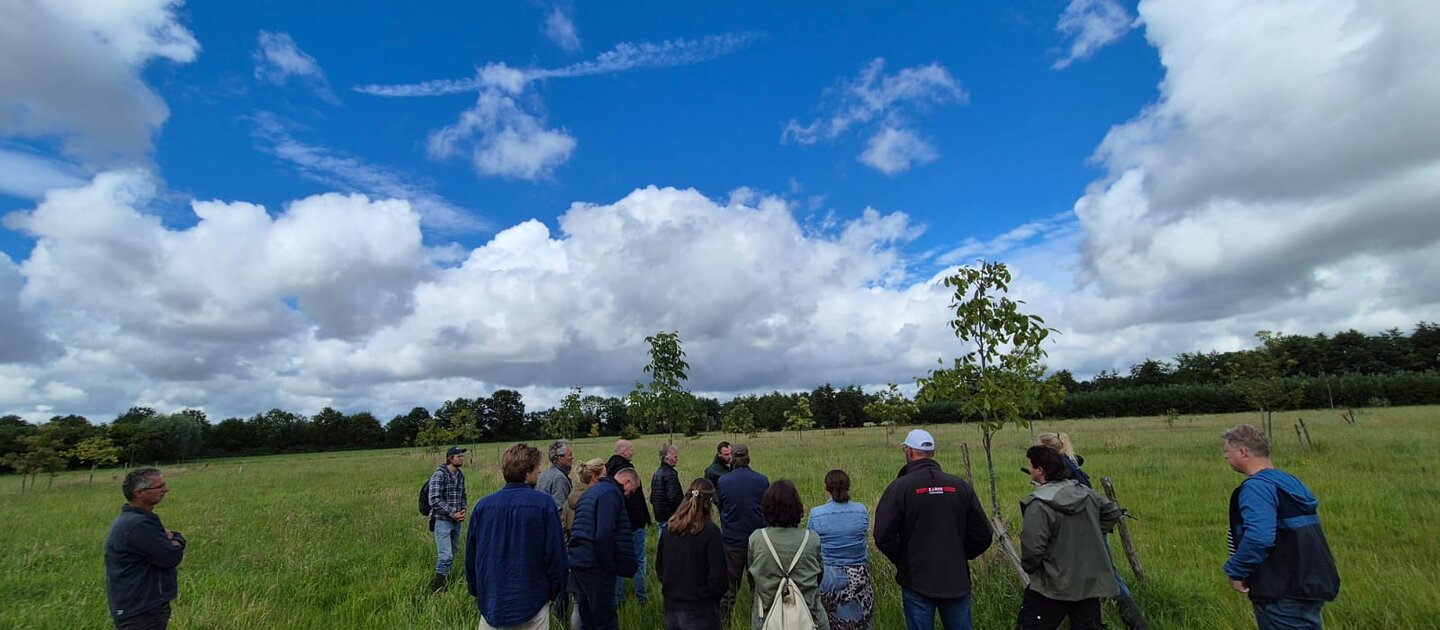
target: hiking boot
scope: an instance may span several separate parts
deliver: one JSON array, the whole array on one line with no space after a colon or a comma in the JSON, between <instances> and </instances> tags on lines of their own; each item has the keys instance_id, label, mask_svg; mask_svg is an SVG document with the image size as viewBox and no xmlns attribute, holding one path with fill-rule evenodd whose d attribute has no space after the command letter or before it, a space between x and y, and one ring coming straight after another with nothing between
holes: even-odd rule
<instances>
[{"instance_id":1,"label":"hiking boot","mask_svg":"<svg viewBox=\"0 0 1440 630\"><path fill-rule=\"evenodd\" d=\"M449 579L446 574L436 573L430 585L430 589L432 593L439 593L447 587Z\"/></svg>"}]
</instances>

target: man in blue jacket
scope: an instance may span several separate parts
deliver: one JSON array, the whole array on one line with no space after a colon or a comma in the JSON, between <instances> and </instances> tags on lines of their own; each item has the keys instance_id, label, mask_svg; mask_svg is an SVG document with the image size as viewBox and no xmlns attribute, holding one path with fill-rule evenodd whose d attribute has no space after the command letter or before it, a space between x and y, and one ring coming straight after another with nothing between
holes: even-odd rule
<instances>
[{"instance_id":1,"label":"man in blue jacket","mask_svg":"<svg viewBox=\"0 0 1440 630\"><path fill-rule=\"evenodd\" d=\"M576 602L584 629L589 630L619 630L617 604L614 591L616 578L635 577L638 569L634 543L624 499L639 488L639 476L633 468L624 468L599 481L582 495L576 506L569 546L569 562L577 592Z\"/></svg>"},{"instance_id":2,"label":"man in blue jacket","mask_svg":"<svg viewBox=\"0 0 1440 630\"><path fill-rule=\"evenodd\" d=\"M727 562L729 586L721 602L722 619L728 624L737 597L741 575L746 573L748 547L750 535L765 525L760 503L770 484L766 476L750 468L750 456L747 444L734 444L731 448L731 472L720 477L715 502L721 506L722 541ZM754 591L753 578L749 583Z\"/></svg>"},{"instance_id":3,"label":"man in blue jacket","mask_svg":"<svg viewBox=\"0 0 1440 630\"><path fill-rule=\"evenodd\" d=\"M122 492L127 501L112 524L104 548L106 590L110 613L118 630L165 630L172 612L170 602L178 596L177 568L182 560L187 541L179 532L167 530L153 509L169 492L161 470L145 466L129 472L122 482Z\"/></svg>"},{"instance_id":4,"label":"man in blue jacket","mask_svg":"<svg viewBox=\"0 0 1440 630\"><path fill-rule=\"evenodd\" d=\"M1249 596L1260 629L1281 628L1322 628L1321 609L1325 602L1334 600L1339 591L1340 579L1318 517L1318 500L1299 479L1274 467L1270 457L1270 441L1262 431L1249 425L1240 425L1223 434L1225 456L1232 469L1247 476L1231 495L1229 537L1231 556L1223 567L1234 589Z\"/></svg>"},{"instance_id":5,"label":"man in blue jacket","mask_svg":"<svg viewBox=\"0 0 1440 630\"><path fill-rule=\"evenodd\" d=\"M506 628L529 629L548 627L550 601L564 590L568 568L561 524L552 498L534 488L541 471L541 457L538 449L522 443L508 448L501 457L502 475L506 483L502 488L477 502L471 512L465 555L465 566L468 590L475 599L482 618L478 628L482 630Z\"/></svg>"}]
</instances>

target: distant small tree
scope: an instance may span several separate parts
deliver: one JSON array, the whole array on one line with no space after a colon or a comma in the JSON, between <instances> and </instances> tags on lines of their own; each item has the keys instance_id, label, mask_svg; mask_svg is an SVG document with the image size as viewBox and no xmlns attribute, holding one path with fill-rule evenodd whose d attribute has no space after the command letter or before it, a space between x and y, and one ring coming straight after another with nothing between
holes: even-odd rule
<instances>
[{"instance_id":1,"label":"distant small tree","mask_svg":"<svg viewBox=\"0 0 1440 630\"><path fill-rule=\"evenodd\" d=\"M814 427L815 423L811 409L809 398L801 397L797 402L795 407L785 413L786 423L786 429L799 431L803 439L803 432Z\"/></svg>"},{"instance_id":2,"label":"distant small tree","mask_svg":"<svg viewBox=\"0 0 1440 630\"><path fill-rule=\"evenodd\" d=\"M569 393L565 396L560 405L551 416L548 425L549 437L569 439L575 437L584 420L584 411L582 403L582 391L580 387L572 387Z\"/></svg>"},{"instance_id":3,"label":"distant small tree","mask_svg":"<svg viewBox=\"0 0 1440 630\"><path fill-rule=\"evenodd\" d=\"M738 439L739 434L753 435L755 431L754 416L748 406L743 403L735 403L730 406L722 417L722 431L732 433Z\"/></svg>"},{"instance_id":4,"label":"distant small tree","mask_svg":"<svg viewBox=\"0 0 1440 630\"><path fill-rule=\"evenodd\" d=\"M1274 443L1273 424L1273 413L1276 409L1297 407L1304 396L1305 388L1303 384L1292 384L1283 377L1290 361L1275 346L1276 336L1269 331L1258 331L1255 336L1262 342L1262 347L1253 350L1235 353L1226 364L1222 372L1223 380L1261 414L1261 420L1266 432Z\"/></svg>"},{"instance_id":5,"label":"distant small tree","mask_svg":"<svg viewBox=\"0 0 1440 630\"><path fill-rule=\"evenodd\" d=\"M436 448L446 445L452 445L460 442L465 432L462 427L452 427L433 418L427 422L425 427L418 432L415 438L415 446Z\"/></svg>"},{"instance_id":6,"label":"distant small tree","mask_svg":"<svg viewBox=\"0 0 1440 630\"><path fill-rule=\"evenodd\" d=\"M22 437L21 442L26 446L26 451L5 455L5 464L19 472L22 479L22 492L25 492L25 478L30 477L30 488L33 489L40 473L48 473L47 488L53 483L53 478L66 467L67 456L41 435Z\"/></svg>"},{"instance_id":7,"label":"distant small tree","mask_svg":"<svg viewBox=\"0 0 1440 630\"><path fill-rule=\"evenodd\" d=\"M88 462L90 466L89 482L93 482L95 468L99 465L112 465L118 462L120 450L107 436L94 436L81 441L72 451L72 455L83 464Z\"/></svg>"},{"instance_id":8,"label":"distant small tree","mask_svg":"<svg viewBox=\"0 0 1440 630\"><path fill-rule=\"evenodd\" d=\"M867 415L886 427L887 444L890 436L894 433L895 426L909 424L918 412L918 406L898 390L898 385L894 383L889 383L886 390L882 390L876 397L874 401L864 407L864 411Z\"/></svg>"}]
</instances>

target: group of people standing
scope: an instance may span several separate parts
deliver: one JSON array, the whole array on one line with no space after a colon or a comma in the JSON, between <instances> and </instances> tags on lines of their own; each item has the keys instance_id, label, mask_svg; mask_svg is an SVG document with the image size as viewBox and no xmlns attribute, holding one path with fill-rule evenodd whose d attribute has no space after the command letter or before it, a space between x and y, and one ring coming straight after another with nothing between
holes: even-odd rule
<instances>
[{"instance_id":1,"label":"group of people standing","mask_svg":"<svg viewBox=\"0 0 1440 630\"><path fill-rule=\"evenodd\" d=\"M552 608L574 628L618 629L618 607L631 581L637 601L647 603L645 533L650 520L631 441L619 440L610 459L576 462L571 444L561 439L548 447L549 468L543 469L540 449L521 443L504 450L499 464L505 485L466 509L465 448L451 447L427 484L425 496L438 552L432 591L446 589L463 525L468 522L464 560L467 587L480 612L480 630L548 628ZM774 627L776 616L785 616L785 627L849 630L872 628L875 592L869 569L870 512L850 498L851 476L837 468L824 474L827 502L810 509L807 528L800 528L805 508L793 481L769 479L752 468L748 446L721 442L703 477L682 486L677 470L679 450L669 443L660 450L649 502L659 523L655 571L662 588L666 630L719 630L731 616L743 575L751 587L751 630ZM1231 468L1247 477L1230 501L1231 556L1223 568L1235 590L1249 595L1259 628L1321 628L1320 608L1339 594L1339 576L1318 519L1316 498L1301 481L1271 464L1267 435L1243 424L1223 434L1224 455ZM874 545L894 566L907 628L933 630L937 616L947 630L971 628L972 589L968 563L989 548L994 535L972 486L935 462L936 440L927 430L916 429L902 443L906 463L881 496L874 513ZM1123 515L1119 507L1092 490L1065 435L1045 434L1025 452L1034 491L1022 501L1021 566L1030 578L1016 622L1018 629L1055 628L1068 616L1072 628L1100 628L1100 599L1129 595L1114 569L1104 537ZM153 510L169 491L161 470L141 467L127 474L121 486L127 502L112 525L104 550L109 610L118 630L166 628L177 591L176 571L187 545L184 535L165 528Z\"/></svg>"}]
</instances>

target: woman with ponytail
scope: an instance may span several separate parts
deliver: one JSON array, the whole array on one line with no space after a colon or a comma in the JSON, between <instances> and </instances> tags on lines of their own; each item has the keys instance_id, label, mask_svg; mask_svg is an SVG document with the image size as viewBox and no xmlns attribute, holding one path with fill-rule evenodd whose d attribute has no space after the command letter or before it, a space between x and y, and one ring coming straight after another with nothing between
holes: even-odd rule
<instances>
[{"instance_id":1,"label":"woman with ponytail","mask_svg":"<svg viewBox=\"0 0 1440 630\"><path fill-rule=\"evenodd\" d=\"M712 519L715 488L710 481L700 478L691 483L679 507L669 520L659 539L655 569L662 585L665 630L719 630L721 626L719 604L728 587L727 565L720 531Z\"/></svg>"},{"instance_id":2,"label":"woman with ponytail","mask_svg":"<svg viewBox=\"0 0 1440 630\"><path fill-rule=\"evenodd\" d=\"M851 479L845 471L837 469L827 472L823 481L830 501L811 509L808 527L819 535L824 569L820 587L820 599L828 617L831 630L869 630L873 627L874 587L868 567L868 537L870 529L869 511L863 505L850 499Z\"/></svg>"}]
</instances>

